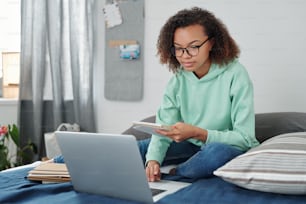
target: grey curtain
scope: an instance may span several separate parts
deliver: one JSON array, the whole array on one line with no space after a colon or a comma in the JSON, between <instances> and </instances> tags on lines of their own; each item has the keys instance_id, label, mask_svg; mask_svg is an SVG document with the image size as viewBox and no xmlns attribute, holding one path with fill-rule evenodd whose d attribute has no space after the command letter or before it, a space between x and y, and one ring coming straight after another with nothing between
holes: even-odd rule
<instances>
[{"instance_id":1,"label":"grey curtain","mask_svg":"<svg viewBox=\"0 0 306 204\"><path fill-rule=\"evenodd\" d=\"M94 0L22 0L21 5L21 59L19 119L19 125L22 145L30 140L37 145L39 153L34 159L39 159L45 155L44 141L43 137L45 132L52 132L62 123L76 123L80 125L82 131L92 132L96 131L94 118L93 97L93 43L94 7L95 7Z\"/></svg>"}]
</instances>

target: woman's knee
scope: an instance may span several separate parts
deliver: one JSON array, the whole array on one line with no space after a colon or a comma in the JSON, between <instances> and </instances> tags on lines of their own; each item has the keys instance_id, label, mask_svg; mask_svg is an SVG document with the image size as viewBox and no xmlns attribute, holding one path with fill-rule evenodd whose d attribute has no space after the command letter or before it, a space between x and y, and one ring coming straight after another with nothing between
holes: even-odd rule
<instances>
[{"instance_id":1,"label":"woman's knee","mask_svg":"<svg viewBox=\"0 0 306 204\"><path fill-rule=\"evenodd\" d=\"M243 153L244 152L230 145L221 143L209 143L211 144L207 144L201 151L201 152L206 155L202 155L206 158L206 162L211 165L212 165L211 168L214 169L219 167L223 165L235 157Z\"/></svg>"},{"instance_id":2,"label":"woman's knee","mask_svg":"<svg viewBox=\"0 0 306 204\"><path fill-rule=\"evenodd\" d=\"M150 137L149 139L139 140L138 142L138 146L140 153L141 156L144 163L146 162L146 155L148 147L150 142Z\"/></svg>"}]
</instances>

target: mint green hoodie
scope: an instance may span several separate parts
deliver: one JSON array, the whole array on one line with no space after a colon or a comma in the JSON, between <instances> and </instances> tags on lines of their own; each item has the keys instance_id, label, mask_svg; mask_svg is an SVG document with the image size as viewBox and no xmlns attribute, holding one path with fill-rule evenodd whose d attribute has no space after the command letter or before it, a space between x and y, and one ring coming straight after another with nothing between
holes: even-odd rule
<instances>
[{"instance_id":1,"label":"mint green hoodie","mask_svg":"<svg viewBox=\"0 0 306 204\"><path fill-rule=\"evenodd\" d=\"M187 141L199 146L214 142L219 142L231 145L243 151L245 151L259 144L255 137L255 122L253 98L253 85L244 66L239 63L237 59L223 67L216 64L212 64L207 74L199 80L194 73L183 70L173 76L168 83L163 98L161 105L156 115L156 122L161 124L172 125L179 121L208 130L208 136L205 143L199 140L193 139ZM167 149L172 141L170 138L156 135L152 135L152 137L146 157L147 161L152 160L156 160L161 164L164 159Z\"/></svg>"}]
</instances>

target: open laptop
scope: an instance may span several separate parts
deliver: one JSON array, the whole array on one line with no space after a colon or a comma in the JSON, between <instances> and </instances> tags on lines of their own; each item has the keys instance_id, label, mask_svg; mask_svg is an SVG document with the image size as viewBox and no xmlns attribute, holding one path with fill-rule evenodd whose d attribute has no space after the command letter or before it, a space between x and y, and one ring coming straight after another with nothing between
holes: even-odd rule
<instances>
[{"instance_id":1,"label":"open laptop","mask_svg":"<svg viewBox=\"0 0 306 204\"><path fill-rule=\"evenodd\" d=\"M190 183L162 180L158 182L148 182L146 176L143 164L135 137L131 135L109 134L96 133L76 132L56 131L55 134L70 175L72 184L76 191L102 195L123 199L147 203L152 203L171 193L173 193L182 188L190 185ZM158 194L153 196L152 192L158 192Z\"/></svg>"}]
</instances>

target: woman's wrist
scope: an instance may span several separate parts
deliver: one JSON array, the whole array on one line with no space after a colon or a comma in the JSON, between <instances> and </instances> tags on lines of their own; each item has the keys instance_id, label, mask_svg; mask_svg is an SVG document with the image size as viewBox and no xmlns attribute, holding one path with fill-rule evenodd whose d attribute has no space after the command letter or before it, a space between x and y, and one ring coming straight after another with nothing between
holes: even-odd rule
<instances>
[{"instance_id":1,"label":"woman's wrist","mask_svg":"<svg viewBox=\"0 0 306 204\"><path fill-rule=\"evenodd\" d=\"M206 142L208 133L208 131L204 129L197 127L195 127L195 135L194 133L195 137L194 138L199 140L203 142Z\"/></svg>"}]
</instances>

